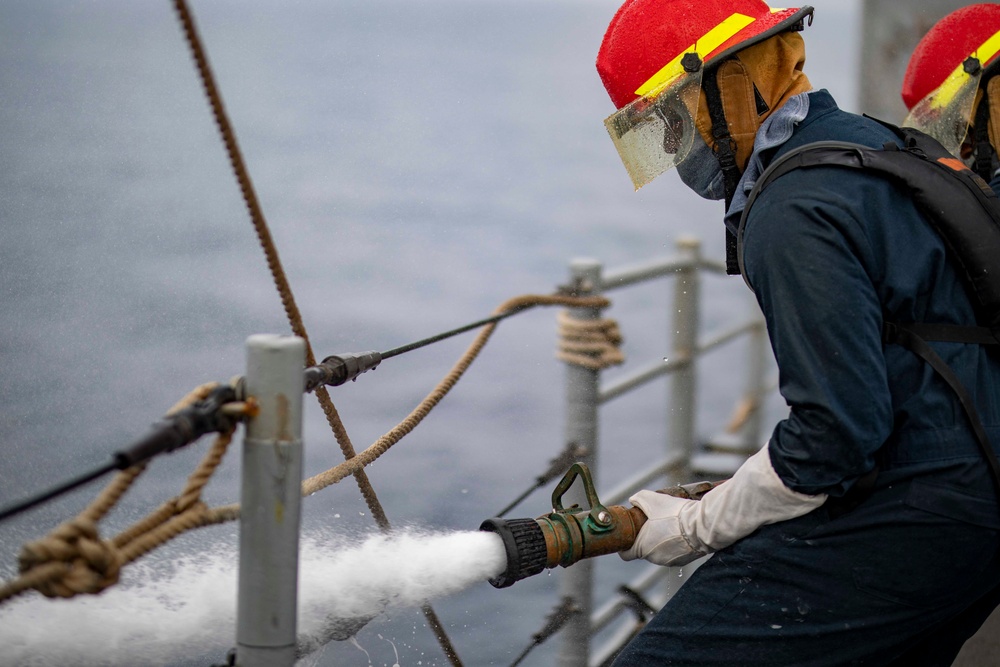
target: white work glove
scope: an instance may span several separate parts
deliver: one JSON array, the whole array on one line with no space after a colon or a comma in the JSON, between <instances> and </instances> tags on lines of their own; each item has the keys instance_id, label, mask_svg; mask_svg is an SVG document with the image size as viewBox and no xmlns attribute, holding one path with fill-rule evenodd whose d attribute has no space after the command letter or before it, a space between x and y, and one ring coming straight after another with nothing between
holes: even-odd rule
<instances>
[{"instance_id":1,"label":"white work glove","mask_svg":"<svg viewBox=\"0 0 1000 667\"><path fill-rule=\"evenodd\" d=\"M619 553L625 561L641 558L659 565L683 565L734 543L764 525L780 522L801 516L822 505L827 499L826 494L808 495L796 492L786 487L772 467L766 446L745 462L729 480L707 493L700 501L683 499L648 490L641 491L629 498L630 502L641 509L648 518L630 549Z\"/></svg>"}]
</instances>

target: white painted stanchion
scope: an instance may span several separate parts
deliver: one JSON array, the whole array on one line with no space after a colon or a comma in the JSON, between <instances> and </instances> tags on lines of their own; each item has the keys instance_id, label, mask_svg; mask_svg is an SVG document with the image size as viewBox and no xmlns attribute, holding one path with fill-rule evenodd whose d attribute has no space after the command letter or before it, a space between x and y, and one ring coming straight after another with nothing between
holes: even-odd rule
<instances>
[{"instance_id":1,"label":"white painted stanchion","mask_svg":"<svg viewBox=\"0 0 1000 667\"><path fill-rule=\"evenodd\" d=\"M678 254L686 260L686 267L677 271L674 286L673 315L671 319L672 337L672 358L684 364L672 375L669 399L666 407L670 420L666 449L668 455L681 450L686 458L690 457L694 449L696 438L696 421L697 411L696 398L697 382L696 363L700 317L700 242L694 238L683 237L677 241Z\"/></svg>"},{"instance_id":2,"label":"white painted stanchion","mask_svg":"<svg viewBox=\"0 0 1000 667\"><path fill-rule=\"evenodd\" d=\"M295 663L297 586L302 470L302 411L304 380L305 346L303 339L294 336L254 335L247 339L246 393L260 403L260 413L248 422L242 462L239 580L237 616L237 649L236 662L239 667L289 667Z\"/></svg>"},{"instance_id":3,"label":"white painted stanchion","mask_svg":"<svg viewBox=\"0 0 1000 667\"><path fill-rule=\"evenodd\" d=\"M566 363L566 441L575 443L589 452L580 458L596 476L597 464L599 392L600 371ZM590 619L592 600L593 562L583 560L560 572L560 592L562 597L572 598L577 612L568 620L561 633L562 642L558 657L559 667L587 667L590 645ZM571 282L590 287L586 295L600 295L602 264L594 260L578 259L571 263ZM576 484L563 496L567 506L578 504L582 507L589 506L581 484ZM594 320L600 318L600 310L593 308L574 308L572 314L575 319Z\"/></svg>"}]
</instances>

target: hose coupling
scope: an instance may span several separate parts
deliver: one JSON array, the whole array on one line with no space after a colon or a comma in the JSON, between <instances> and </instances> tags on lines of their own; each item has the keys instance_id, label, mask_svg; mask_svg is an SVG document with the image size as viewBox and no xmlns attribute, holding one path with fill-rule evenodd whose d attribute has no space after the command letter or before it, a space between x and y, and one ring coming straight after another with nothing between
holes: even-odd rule
<instances>
[{"instance_id":1,"label":"hose coupling","mask_svg":"<svg viewBox=\"0 0 1000 667\"><path fill-rule=\"evenodd\" d=\"M355 380L361 374L378 367L382 360L382 354L376 351L369 351L360 353L333 355L327 357L317 365L307 368L305 372L305 392L311 392L322 385L339 386L350 380Z\"/></svg>"}]
</instances>

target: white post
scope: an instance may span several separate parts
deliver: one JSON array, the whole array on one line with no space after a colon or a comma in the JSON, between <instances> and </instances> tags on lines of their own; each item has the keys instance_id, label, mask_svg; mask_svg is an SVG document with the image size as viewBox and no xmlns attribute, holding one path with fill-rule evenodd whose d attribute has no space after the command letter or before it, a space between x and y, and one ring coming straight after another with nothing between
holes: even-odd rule
<instances>
[{"instance_id":1,"label":"white post","mask_svg":"<svg viewBox=\"0 0 1000 667\"><path fill-rule=\"evenodd\" d=\"M668 404L669 424L667 449L669 454L681 450L688 460L693 452L696 438L696 365L695 360L699 323L700 289L700 242L697 238L683 237L677 241L677 248L680 256L688 261L686 267L678 271L675 280L672 326L672 353L674 360L686 360L683 366L672 374Z\"/></svg>"},{"instance_id":2,"label":"white post","mask_svg":"<svg viewBox=\"0 0 1000 667\"><path fill-rule=\"evenodd\" d=\"M764 404L766 399L767 387L766 381L767 367L770 351L767 338L766 325L754 300L753 305L755 317L759 320L759 324L751 331L747 348L748 372L746 399L752 402L751 412L743 429L746 443L749 449L748 454L755 453L764 443Z\"/></svg>"},{"instance_id":3,"label":"white post","mask_svg":"<svg viewBox=\"0 0 1000 667\"><path fill-rule=\"evenodd\" d=\"M598 419L600 371L572 364L566 364L566 441L575 443L585 448L588 453L580 459L590 468L596 483L597 476ZM567 622L562 631L562 642L558 657L559 667L584 667L588 665L591 639L590 624L592 597L593 562L585 558L560 573L560 597L571 597L577 611ZM571 281L585 288L585 295L596 295L601 292L602 266L597 260L577 259L571 262ZM576 504L587 508L588 502L581 484L576 484L563 497L566 507ZM593 321L601 316L597 308L576 308L571 312L574 318Z\"/></svg>"},{"instance_id":4,"label":"white post","mask_svg":"<svg viewBox=\"0 0 1000 667\"><path fill-rule=\"evenodd\" d=\"M242 476L236 664L240 667L290 667L295 663L298 556L302 471L302 409L304 384L305 343L295 336L255 335L247 339L246 393L260 404L259 414L248 422L242 462Z\"/></svg>"}]
</instances>

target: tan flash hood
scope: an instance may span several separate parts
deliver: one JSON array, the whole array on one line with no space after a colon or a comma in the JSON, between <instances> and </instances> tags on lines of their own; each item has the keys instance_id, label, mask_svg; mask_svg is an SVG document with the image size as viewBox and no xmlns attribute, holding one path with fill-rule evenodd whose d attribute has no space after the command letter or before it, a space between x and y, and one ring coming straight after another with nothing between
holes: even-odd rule
<instances>
[{"instance_id":1,"label":"tan flash hood","mask_svg":"<svg viewBox=\"0 0 1000 667\"><path fill-rule=\"evenodd\" d=\"M752 153L755 136L763 121L790 98L813 88L802 70L805 62L805 44L798 32L783 32L740 51L733 57L718 64L717 80L730 134L736 143L736 161L742 174ZM714 144L706 96L702 90L696 120L696 127L709 146Z\"/></svg>"},{"instance_id":2,"label":"tan flash hood","mask_svg":"<svg viewBox=\"0 0 1000 667\"><path fill-rule=\"evenodd\" d=\"M987 85L987 89L989 109L989 114L988 133L990 142L994 147L995 151L1000 145L1000 114L1000 74L990 79ZM998 121L994 123L994 118ZM975 112L972 117L975 118Z\"/></svg>"}]
</instances>

